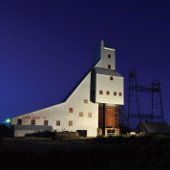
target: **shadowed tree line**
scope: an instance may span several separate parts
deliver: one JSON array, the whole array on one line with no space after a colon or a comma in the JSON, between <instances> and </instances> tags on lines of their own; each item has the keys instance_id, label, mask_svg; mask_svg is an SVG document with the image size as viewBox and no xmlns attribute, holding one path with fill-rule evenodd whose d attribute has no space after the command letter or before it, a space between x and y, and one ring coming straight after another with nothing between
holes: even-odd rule
<instances>
[{"instance_id":1,"label":"shadowed tree line","mask_svg":"<svg viewBox=\"0 0 170 170\"><path fill-rule=\"evenodd\" d=\"M0 124L0 138L7 137L13 137L13 135L14 131L13 126L8 126L4 124Z\"/></svg>"}]
</instances>

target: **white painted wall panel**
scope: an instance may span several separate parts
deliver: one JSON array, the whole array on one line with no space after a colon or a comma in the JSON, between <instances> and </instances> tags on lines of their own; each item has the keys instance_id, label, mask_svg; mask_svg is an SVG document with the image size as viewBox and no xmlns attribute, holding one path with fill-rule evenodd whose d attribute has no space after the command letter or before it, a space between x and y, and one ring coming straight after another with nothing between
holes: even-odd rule
<instances>
[{"instance_id":1,"label":"white painted wall panel","mask_svg":"<svg viewBox=\"0 0 170 170\"><path fill-rule=\"evenodd\" d=\"M124 103L124 81L123 77L118 77L114 76L112 81L111 79L110 81L110 77L109 75L97 74L96 75L96 102L99 103L105 103L112 104L123 105ZM103 93L102 95L98 92L101 90L103 91ZM110 93L110 95L107 95L106 92L109 91ZM114 97L114 92L117 92L117 95L115 96ZM119 93L123 94L121 95L123 96L119 96Z\"/></svg>"},{"instance_id":2,"label":"white painted wall panel","mask_svg":"<svg viewBox=\"0 0 170 170\"><path fill-rule=\"evenodd\" d=\"M91 71L85 78L71 95L66 102L61 104L57 105L44 109L30 113L19 116L12 119L12 124L17 124L17 119L22 119L23 121L22 125L30 125L32 117L36 117L39 119L35 119L36 121L36 125L42 125L44 124L44 120L48 120L50 125L53 127L53 130L62 131L70 131L83 130L87 130L87 135L90 136L96 136L97 134L98 122L98 104L90 102L90 89ZM69 126L68 123L69 121L73 121L73 126ZM60 126L56 126L56 122L58 119L60 122ZM90 112L92 113L92 117L90 119L88 116L89 111ZM69 113L69 108L73 108L73 113ZM83 112L83 117L79 117L79 112ZM84 99L88 99L88 103L84 103ZM23 135L23 130L22 133Z\"/></svg>"}]
</instances>

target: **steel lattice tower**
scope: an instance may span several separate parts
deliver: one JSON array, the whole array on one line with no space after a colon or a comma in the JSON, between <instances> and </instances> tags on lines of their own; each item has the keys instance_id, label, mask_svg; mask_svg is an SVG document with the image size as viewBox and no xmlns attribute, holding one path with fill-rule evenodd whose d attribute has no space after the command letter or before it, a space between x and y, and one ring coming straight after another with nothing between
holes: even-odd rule
<instances>
[{"instance_id":1,"label":"steel lattice tower","mask_svg":"<svg viewBox=\"0 0 170 170\"><path fill-rule=\"evenodd\" d=\"M157 80L152 82L151 86L150 87L146 87L139 84L138 81L136 71L135 69L131 69L129 73L129 85L128 104L128 121L130 126L130 124L132 119L136 120L139 123L143 121L154 121L163 122L164 120L164 116L162 99L161 94L160 82ZM142 106L140 102L140 92L152 94L151 95L151 112L149 113L142 113Z\"/></svg>"}]
</instances>

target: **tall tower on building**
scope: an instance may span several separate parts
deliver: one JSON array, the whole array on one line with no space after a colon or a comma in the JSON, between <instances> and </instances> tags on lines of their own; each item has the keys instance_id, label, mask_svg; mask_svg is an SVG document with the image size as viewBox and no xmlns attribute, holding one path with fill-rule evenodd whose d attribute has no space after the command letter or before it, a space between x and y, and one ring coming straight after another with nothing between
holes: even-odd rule
<instances>
[{"instance_id":1,"label":"tall tower on building","mask_svg":"<svg viewBox=\"0 0 170 170\"><path fill-rule=\"evenodd\" d=\"M105 47L103 41L101 41L100 54L101 59L100 60L93 69L92 71L91 82L91 100L95 103L99 103L98 111L99 113L99 128L103 135L107 135L107 131L113 130L116 132L119 128L119 116L118 109L119 105L123 105L124 103L124 79L116 70L116 65L115 50L111 48Z\"/></svg>"}]
</instances>

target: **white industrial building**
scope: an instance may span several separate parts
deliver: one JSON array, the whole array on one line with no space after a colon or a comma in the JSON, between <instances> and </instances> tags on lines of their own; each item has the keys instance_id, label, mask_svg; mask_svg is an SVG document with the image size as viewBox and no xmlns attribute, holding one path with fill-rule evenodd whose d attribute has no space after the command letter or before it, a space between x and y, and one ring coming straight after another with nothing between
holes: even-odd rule
<instances>
[{"instance_id":1,"label":"white industrial building","mask_svg":"<svg viewBox=\"0 0 170 170\"><path fill-rule=\"evenodd\" d=\"M100 135L107 135L107 130L111 129L116 133L119 128L119 124L118 119L119 115L118 110L118 106L124 104L124 79L116 70L115 50L111 48L105 47L103 41L101 41L100 48L98 54L99 59L95 65L91 69L67 99L63 102L50 107L15 117L12 120L12 125L14 125L14 136L23 136L27 133L30 133L42 130L56 130L57 132L64 131L74 132L78 131L82 131L86 133L88 137L94 137Z\"/></svg>"}]
</instances>

